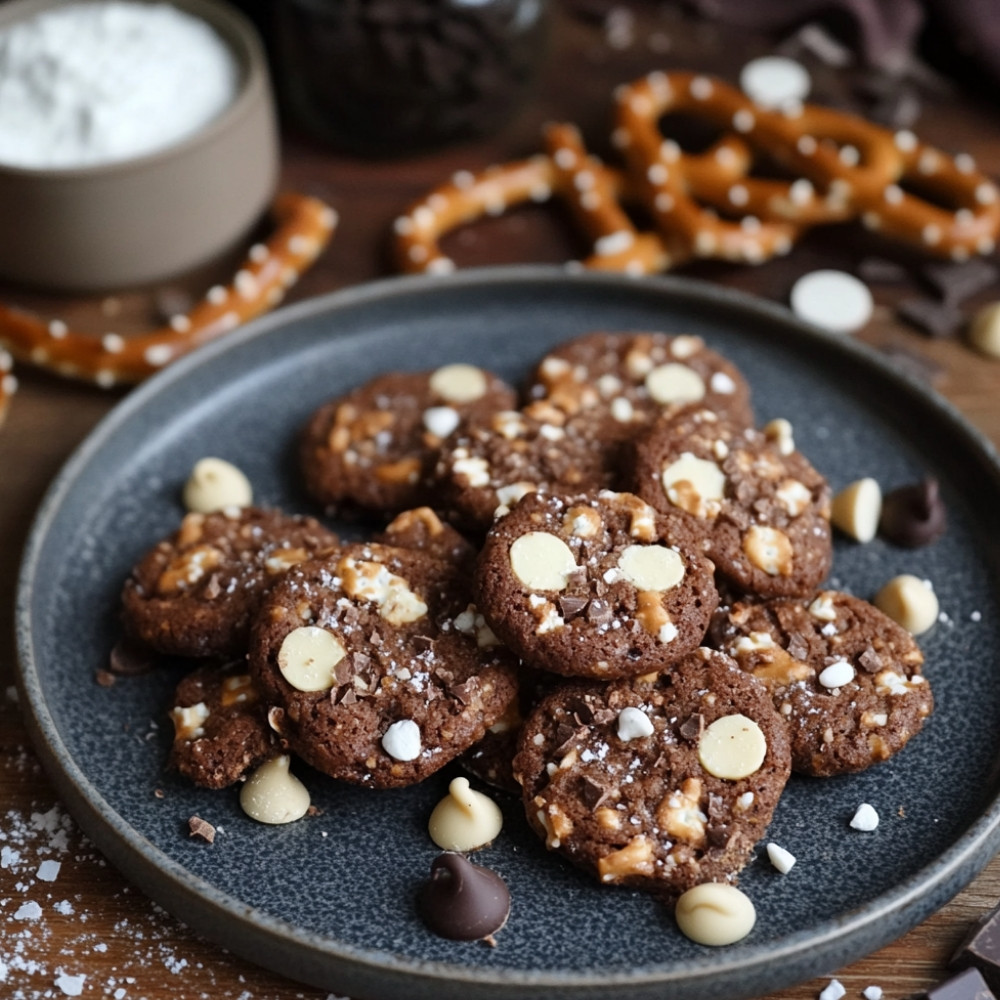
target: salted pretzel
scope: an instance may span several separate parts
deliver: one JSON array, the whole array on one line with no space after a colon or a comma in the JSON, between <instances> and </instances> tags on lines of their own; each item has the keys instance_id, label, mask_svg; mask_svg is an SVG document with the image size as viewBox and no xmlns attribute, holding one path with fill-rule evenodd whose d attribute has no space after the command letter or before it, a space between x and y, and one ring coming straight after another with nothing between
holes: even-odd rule
<instances>
[{"instance_id":1,"label":"salted pretzel","mask_svg":"<svg viewBox=\"0 0 1000 1000\"><path fill-rule=\"evenodd\" d=\"M625 175L586 152L577 127L566 124L552 124L543 131L547 154L486 168L480 172L460 171L410 206L394 223L396 263L405 272L449 273L456 267L440 246L440 238L452 229L488 215L500 215L516 205L547 202L557 199L565 203L576 222L591 242L591 253L580 263L590 269L621 271L636 275L656 273L676 264L668 255L663 242L656 234L637 231L621 204L630 197Z\"/></svg>"},{"instance_id":2,"label":"salted pretzel","mask_svg":"<svg viewBox=\"0 0 1000 1000\"><path fill-rule=\"evenodd\" d=\"M746 217L759 220L762 226L785 224L792 239L797 229L823 223L859 218L867 226L936 254L966 260L973 253L991 253L1000 230L1000 198L996 187L967 157L953 158L920 142L911 131L892 132L859 118L815 105L798 105L780 110L761 108L736 89L715 78L689 73L653 73L619 89L617 127L613 135L634 176L645 179L648 203L660 232L668 240L701 241L708 256L716 245L738 237L737 228L745 228ZM669 112L689 112L725 129L733 129L744 147L767 154L799 179L789 182L750 176L752 157L726 182L719 171L694 171L689 159L664 137L658 121ZM706 216L702 203L743 215L744 225ZM906 188L919 187L944 204L934 203Z\"/></svg>"},{"instance_id":3,"label":"salted pretzel","mask_svg":"<svg viewBox=\"0 0 1000 1000\"><path fill-rule=\"evenodd\" d=\"M270 210L276 227L267 240L253 245L229 286L216 285L187 313L173 316L166 325L140 335L124 337L116 333L90 334L74 331L58 319L46 321L27 313L0 306L0 349L0 382L0 416L17 383L11 372L11 358L40 366L67 377L93 381L102 387L137 382L190 351L277 305L327 244L338 222L335 211L318 199L288 191L277 196Z\"/></svg>"},{"instance_id":4,"label":"salted pretzel","mask_svg":"<svg viewBox=\"0 0 1000 1000\"><path fill-rule=\"evenodd\" d=\"M816 225L860 219L865 226L955 260L993 251L1000 227L1000 197L995 186L967 156L950 157L905 131L894 133L853 116L815 105L798 105L778 110L762 108L720 80L695 73L653 73L617 89L617 124L611 139L628 165L624 173L587 154L576 128L570 125L549 125L544 134L547 155L491 167L478 173L462 171L408 208L395 224L397 264L405 271L446 273L456 266L441 250L440 238L456 227L529 201L562 200L594 246L582 266L639 275L669 269L698 256L758 263L788 251L805 230ZM725 130L704 154L685 152L659 129L662 115L677 111L690 113ZM761 154L769 155L795 179L790 181L753 176L754 161ZM654 221L656 232L638 232L622 206L640 202ZM934 202L912 192L913 187L929 193Z\"/></svg>"}]
</instances>

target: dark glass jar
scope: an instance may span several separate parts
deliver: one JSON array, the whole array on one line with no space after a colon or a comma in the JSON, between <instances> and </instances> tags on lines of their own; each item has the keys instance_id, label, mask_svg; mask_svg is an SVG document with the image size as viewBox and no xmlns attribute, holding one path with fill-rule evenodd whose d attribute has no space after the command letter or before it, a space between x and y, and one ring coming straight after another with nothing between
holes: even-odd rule
<instances>
[{"instance_id":1,"label":"dark glass jar","mask_svg":"<svg viewBox=\"0 0 1000 1000\"><path fill-rule=\"evenodd\" d=\"M281 0L276 6L278 84L287 112L312 134L351 152L391 156L425 150L496 131L510 118L527 95L544 53L548 0Z\"/></svg>"}]
</instances>

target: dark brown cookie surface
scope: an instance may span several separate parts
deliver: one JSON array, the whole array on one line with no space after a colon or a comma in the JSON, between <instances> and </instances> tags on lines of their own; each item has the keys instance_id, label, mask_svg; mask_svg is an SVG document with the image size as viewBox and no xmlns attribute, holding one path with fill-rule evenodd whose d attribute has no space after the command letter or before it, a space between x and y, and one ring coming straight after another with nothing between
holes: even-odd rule
<instances>
[{"instance_id":1,"label":"dark brown cookie surface","mask_svg":"<svg viewBox=\"0 0 1000 1000\"><path fill-rule=\"evenodd\" d=\"M467 418L478 418L515 404L515 392L496 376L472 365L456 364L421 373L391 373L377 377L317 410L306 427L300 449L301 466L308 491L319 503L396 512L428 502L426 476L435 448Z\"/></svg>"},{"instance_id":2,"label":"dark brown cookie surface","mask_svg":"<svg viewBox=\"0 0 1000 1000\"><path fill-rule=\"evenodd\" d=\"M712 624L711 641L767 686L777 709L789 727L795 771L820 776L859 771L896 753L919 731L934 705L930 686L922 672L923 655L910 634L868 602L840 592L823 591L811 599L737 603L727 610L720 610Z\"/></svg>"},{"instance_id":3,"label":"dark brown cookie surface","mask_svg":"<svg viewBox=\"0 0 1000 1000\"><path fill-rule=\"evenodd\" d=\"M788 735L763 688L721 653L699 649L663 674L606 684L571 682L545 698L524 723L513 771L522 785L527 819L547 844L606 883L632 885L672 897L703 881L732 881L767 828L790 771Z\"/></svg>"},{"instance_id":4,"label":"dark brown cookie surface","mask_svg":"<svg viewBox=\"0 0 1000 1000\"><path fill-rule=\"evenodd\" d=\"M663 515L632 494L606 492L574 497L528 494L489 531L476 566L475 603L499 638L530 666L568 676L612 679L662 669L700 645L717 602L712 566L700 551L701 539L685 518Z\"/></svg>"},{"instance_id":5,"label":"dark brown cookie surface","mask_svg":"<svg viewBox=\"0 0 1000 1000\"><path fill-rule=\"evenodd\" d=\"M627 438L659 417L695 403L745 427L753 424L749 385L733 364L707 347L701 337L653 332L628 333L594 332L563 343L541 360L529 378L527 392L529 399L545 399L570 414L584 413L608 418L609 435L616 439Z\"/></svg>"},{"instance_id":6,"label":"dark brown cookie surface","mask_svg":"<svg viewBox=\"0 0 1000 1000\"><path fill-rule=\"evenodd\" d=\"M471 421L442 447L435 466L436 503L451 514L458 525L471 532L486 532L498 511L508 508L527 492L568 493L594 492L612 484L614 473L600 427L588 421L572 418L549 404L538 403L519 410L500 411L480 421Z\"/></svg>"},{"instance_id":7,"label":"dark brown cookie surface","mask_svg":"<svg viewBox=\"0 0 1000 1000\"><path fill-rule=\"evenodd\" d=\"M245 654L251 616L264 590L290 566L338 543L338 537L314 519L254 508L231 508L208 514L188 513L176 534L158 544L138 562L124 586L122 597L124 621L127 631L158 652L181 656L237 656Z\"/></svg>"},{"instance_id":8,"label":"dark brown cookie surface","mask_svg":"<svg viewBox=\"0 0 1000 1000\"><path fill-rule=\"evenodd\" d=\"M266 711L243 661L222 668L214 665L200 668L182 679L176 689L170 714L174 727L174 739L171 752L171 764L196 785L216 789L230 786L259 764L280 752L277 737L267 724Z\"/></svg>"},{"instance_id":9,"label":"dark brown cookie surface","mask_svg":"<svg viewBox=\"0 0 1000 1000\"><path fill-rule=\"evenodd\" d=\"M518 691L514 661L470 610L466 583L460 571L421 551L358 543L344 546L335 556L298 565L274 588L262 605L251 642L250 659L254 677L267 702L279 710L275 723L294 752L318 769L336 778L373 787L401 786L421 780L475 743L504 713Z\"/></svg>"},{"instance_id":10,"label":"dark brown cookie surface","mask_svg":"<svg viewBox=\"0 0 1000 1000\"><path fill-rule=\"evenodd\" d=\"M755 429L735 425L706 410L692 409L659 421L635 441L626 482L637 493L660 511L680 511L699 524L707 536L706 552L724 577L739 590L765 596L808 595L827 576L832 560L832 540L829 520L830 490L826 481L798 451L784 447Z\"/></svg>"}]
</instances>

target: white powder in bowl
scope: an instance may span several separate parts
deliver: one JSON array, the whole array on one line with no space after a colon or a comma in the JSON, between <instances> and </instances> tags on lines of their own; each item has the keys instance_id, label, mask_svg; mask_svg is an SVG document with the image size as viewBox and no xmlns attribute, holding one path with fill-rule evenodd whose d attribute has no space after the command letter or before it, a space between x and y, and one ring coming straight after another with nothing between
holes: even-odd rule
<instances>
[{"instance_id":1,"label":"white powder in bowl","mask_svg":"<svg viewBox=\"0 0 1000 1000\"><path fill-rule=\"evenodd\" d=\"M232 50L208 24L167 4L148 4L118 0L94 3L75 3L48 10L0 30L0 164L29 168L73 168L93 166L140 156L172 145L205 126L233 101L238 89L240 70Z\"/></svg>"}]
</instances>

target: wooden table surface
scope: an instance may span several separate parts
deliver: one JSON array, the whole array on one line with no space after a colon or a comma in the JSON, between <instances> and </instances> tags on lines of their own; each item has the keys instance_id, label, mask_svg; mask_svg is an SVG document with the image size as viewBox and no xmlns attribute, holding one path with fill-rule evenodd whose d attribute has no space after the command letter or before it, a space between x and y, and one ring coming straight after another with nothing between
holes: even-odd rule
<instances>
[{"instance_id":1,"label":"wooden table surface","mask_svg":"<svg viewBox=\"0 0 1000 1000\"><path fill-rule=\"evenodd\" d=\"M47 484L90 429L124 394L66 381L23 365L18 367L19 388L0 437L0 737L0 995L27 998L72 995L181 1000L207 997L279 1000L327 995L279 978L198 938L136 891L103 860L67 816L29 747L16 700L12 612L20 552ZM392 220L410 201L460 168L477 168L537 151L541 123L554 119L577 121L592 149L608 157L612 88L652 69L693 68L733 78L745 59L767 52L771 42L745 34L729 34L703 22L682 21L653 4L615 7L617 22L559 11L549 57L534 103L500 135L432 155L376 163L346 158L292 134L285 136L283 184L322 197L339 210L342 222L335 241L289 296L296 301L392 273L386 250ZM880 985L887 1000L901 1000L945 978L947 958L970 924L1000 900L1000 860L995 859L967 889L904 938L845 969L831 970L855 999L869 985ZM998 445L1000 441L1000 362L977 355L958 339L929 340L894 318L892 304L916 287L875 285L876 316L861 336L906 364L922 358L935 386ZM533 208L487 221L450 238L449 249L461 265L561 260L580 249L557 214ZM793 278L821 265L848 268L867 253L895 253L852 226L814 232L786 258L757 267L701 266L688 272L785 302ZM924 95L923 112L915 127L921 137L951 152L969 152L995 179L1000 173L1000 120L969 96L946 87ZM165 289L132 291L87 299L65 299L2 287L0 299L99 332L111 322L123 334L139 331L150 321ZM841 101L848 92L849 75L810 60L818 96ZM830 977L823 977L774 993L769 1000L816 998ZM203 288L223 273L222 264L166 289L171 294ZM61 862L53 882L39 876L39 865L46 859ZM969 305L1000 297L995 286Z\"/></svg>"}]
</instances>

